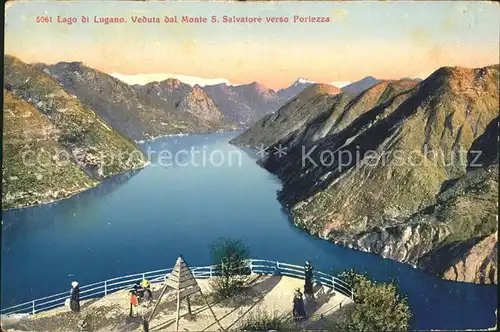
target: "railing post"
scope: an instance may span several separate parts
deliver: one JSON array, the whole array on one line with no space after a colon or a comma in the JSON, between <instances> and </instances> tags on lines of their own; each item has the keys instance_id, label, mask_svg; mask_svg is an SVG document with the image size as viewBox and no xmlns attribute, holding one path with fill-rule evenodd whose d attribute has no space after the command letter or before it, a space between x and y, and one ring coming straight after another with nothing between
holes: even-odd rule
<instances>
[{"instance_id":1,"label":"railing post","mask_svg":"<svg viewBox=\"0 0 500 332\"><path fill-rule=\"evenodd\" d=\"M107 293L107 280L105 280L104 283L104 294L106 297Z\"/></svg>"},{"instance_id":2,"label":"railing post","mask_svg":"<svg viewBox=\"0 0 500 332\"><path fill-rule=\"evenodd\" d=\"M32 314L34 315L36 312L35 300L33 300L32 303Z\"/></svg>"},{"instance_id":3,"label":"railing post","mask_svg":"<svg viewBox=\"0 0 500 332\"><path fill-rule=\"evenodd\" d=\"M332 276L332 288L335 292L335 277Z\"/></svg>"},{"instance_id":4,"label":"railing post","mask_svg":"<svg viewBox=\"0 0 500 332\"><path fill-rule=\"evenodd\" d=\"M213 269L214 268L210 267L209 274L210 278L214 277L213 276Z\"/></svg>"},{"instance_id":5,"label":"railing post","mask_svg":"<svg viewBox=\"0 0 500 332\"><path fill-rule=\"evenodd\" d=\"M250 269L251 275L254 275L253 268L253 261L251 261L250 264Z\"/></svg>"},{"instance_id":6,"label":"railing post","mask_svg":"<svg viewBox=\"0 0 500 332\"><path fill-rule=\"evenodd\" d=\"M276 268L276 273L274 274L278 275L279 273L279 261L276 261L276 266L275 270Z\"/></svg>"},{"instance_id":7,"label":"railing post","mask_svg":"<svg viewBox=\"0 0 500 332\"><path fill-rule=\"evenodd\" d=\"M143 273L142 276L142 280L146 279L145 278L145 273Z\"/></svg>"}]
</instances>

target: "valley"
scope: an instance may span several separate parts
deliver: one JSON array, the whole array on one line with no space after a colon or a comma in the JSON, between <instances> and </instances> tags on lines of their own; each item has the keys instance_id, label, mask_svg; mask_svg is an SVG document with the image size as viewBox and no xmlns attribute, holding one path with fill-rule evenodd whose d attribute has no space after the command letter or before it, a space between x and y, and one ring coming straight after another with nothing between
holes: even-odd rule
<instances>
[{"instance_id":1,"label":"valley","mask_svg":"<svg viewBox=\"0 0 500 332\"><path fill-rule=\"evenodd\" d=\"M229 1L101 1L7 1L5 15L2 155L1 290L1 330L43 330L42 321L60 330L84 327L87 314L94 314L92 331L130 329L122 320L134 315L134 282L147 278L152 283L170 278L167 270L181 255L191 267L211 266L198 277L209 277L217 301L232 302L243 289L242 274L262 274L261 262L275 275L295 265L295 284L284 282L272 299L283 299L283 312L295 317L294 327L321 326L324 315L304 326L301 299L310 303L311 290L326 280L335 292L342 286L354 303L340 311L342 316L332 329L355 331L462 330L495 329L497 323L500 87L499 43L500 6L482 1L313 2L295 1L263 1L258 4ZM286 330L269 301L260 317L246 325L251 330ZM78 311L77 281L83 299L91 298L90 311L66 312L55 319L49 315L61 311L71 293L70 310ZM121 285L116 309L97 305L117 289L114 285ZM170 321L175 309L164 305L156 314ZM222 316L246 309L238 305L216 309ZM208 328L190 314L185 326ZM7 327L5 317L18 321ZM235 272L230 285L227 272Z\"/></svg>"},{"instance_id":2,"label":"valley","mask_svg":"<svg viewBox=\"0 0 500 332\"><path fill-rule=\"evenodd\" d=\"M46 203L66 198L97 185L105 178L148 165L147 157L135 144L164 136L233 131L250 124L279 107L284 100L276 92L257 83L239 86L230 86L223 84L202 87L196 84L190 85L171 78L158 82L130 85L116 78L87 66L80 62L62 62L52 65L39 63L29 64L9 55L4 56L4 107L5 119L4 125L2 198L3 208L19 208ZM300 82L290 86L291 92L286 89L280 90L287 98L304 87Z\"/></svg>"},{"instance_id":3,"label":"valley","mask_svg":"<svg viewBox=\"0 0 500 332\"><path fill-rule=\"evenodd\" d=\"M165 136L230 131L250 127L232 140L231 144L262 150L260 165L280 178L282 185L277 197L291 216L294 224L320 238L355 249L374 253L415 266L448 279L481 283L496 283L496 248L490 244L497 229L498 154L491 147L497 145L494 133L498 130L497 101L498 65L474 69L443 67L423 81L414 79L382 80L368 77L340 89L328 84L319 84L300 78L288 88L275 91L256 82L245 85L190 85L172 78L157 82L131 85L77 62L61 62L54 65L24 63L14 57L6 56L4 157L2 199L4 208L20 208L66 198L97 185L107 177L147 166L151 160L134 144ZM450 250L455 254L443 255Z\"/></svg>"}]
</instances>

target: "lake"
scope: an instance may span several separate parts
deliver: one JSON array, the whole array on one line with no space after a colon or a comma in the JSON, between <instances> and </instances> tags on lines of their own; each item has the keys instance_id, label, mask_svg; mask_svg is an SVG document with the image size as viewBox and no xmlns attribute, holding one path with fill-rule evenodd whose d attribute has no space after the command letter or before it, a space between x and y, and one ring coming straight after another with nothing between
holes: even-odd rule
<instances>
[{"instance_id":1,"label":"lake","mask_svg":"<svg viewBox=\"0 0 500 332\"><path fill-rule=\"evenodd\" d=\"M412 327L416 329L447 329L484 328L494 326L497 301L497 285L478 285L445 281L403 264L374 255L344 248L308 235L291 224L276 197L281 185L277 178L257 165L255 152L240 150L227 142L238 133L221 133L217 134L162 138L140 145L150 155L152 164L145 169L109 178L97 187L65 200L30 208L11 210L2 212L2 258L1 301L3 307L60 292L69 290L71 281L78 280L81 285L118 276L145 271L172 267L180 253L188 264L194 266L211 265L209 245L219 237L231 237L243 240L250 249L251 257L285 262L300 265L310 259L314 266L324 272L339 271L349 268L367 272L373 279L389 281L392 277L398 281L401 291L408 296L410 306L415 315L412 319Z\"/></svg>"}]
</instances>

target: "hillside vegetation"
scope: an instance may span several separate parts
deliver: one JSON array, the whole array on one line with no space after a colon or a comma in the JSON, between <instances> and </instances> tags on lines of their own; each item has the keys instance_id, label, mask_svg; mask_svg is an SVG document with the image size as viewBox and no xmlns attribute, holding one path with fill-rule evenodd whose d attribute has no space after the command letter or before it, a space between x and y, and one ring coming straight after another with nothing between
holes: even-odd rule
<instances>
[{"instance_id":1,"label":"hillside vegetation","mask_svg":"<svg viewBox=\"0 0 500 332\"><path fill-rule=\"evenodd\" d=\"M482 243L482 237L495 233L497 229L496 213L498 184L498 159L493 151L498 151L498 142L494 133L498 119L498 85L499 69L498 65L475 69L443 67L420 83L413 80L381 82L353 97L343 94L332 97L331 102L320 105L313 102L291 107L293 101L278 111L276 117L269 116L232 141L234 144L257 147L262 143L271 150L280 144L288 149L286 155L271 154L260 162L265 168L279 176L284 183L278 197L291 214L294 222L311 233L341 244L419 266L448 278L465 281L496 282L496 278L457 277L445 272L467 253L471 253L471 243ZM442 261L439 270L432 259L420 260L434 253L439 248L450 243L466 249L453 251L458 254ZM496 255L496 246L480 257L468 260L469 269L484 274L484 261L493 262L492 257ZM487 275L492 275L493 267L487 266ZM305 119L304 122L286 119ZM324 98L318 93L315 98Z\"/></svg>"},{"instance_id":2,"label":"hillside vegetation","mask_svg":"<svg viewBox=\"0 0 500 332\"><path fill-rule=\"evenodd\" d=\"M3 171L3 189L2 200L4 208L21 207L60 199L93 186L109 176L145 166L147 162L146 157L131 140L119 134L92 110L66 91L49 75L30 65L26 64L11 56L4 56L4 96Z\"/></svg>"}]
</instances>

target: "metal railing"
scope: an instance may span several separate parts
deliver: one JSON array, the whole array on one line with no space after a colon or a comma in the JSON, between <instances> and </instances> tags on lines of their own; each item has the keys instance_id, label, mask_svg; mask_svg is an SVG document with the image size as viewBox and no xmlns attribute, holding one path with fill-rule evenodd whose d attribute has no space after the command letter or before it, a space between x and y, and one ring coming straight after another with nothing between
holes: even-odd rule
<instances>
[{"instance_id":1,"label":"metal railing","mask_svg":"<svg viewBox=\"0 0 500 332\"><path fill-rule=\"evenodd\" d=\"M173 268L170 268L122 276L86 285L80 287L80 300L92 298L98 298L120 290L131 288L136 283L144 279L148 279L151 283L165 281ZM65 302L70 297L70 291L63 292L1 309L0 313L3 315L22 314L33 314L54 308L64 306ZM304 267L276 261L253 259L249 259L248 264L249 272L253 275L257 274L262 275L282 275L302 279L304 279ZM313 276L314 282L330 288L343 295L353 299L353 290L345 281L320 271L314 271ZM220 268L216 265L196 267L189 267L195 278L201 279L210 278L220 275Z\"/></svg>"}]
</instances>

